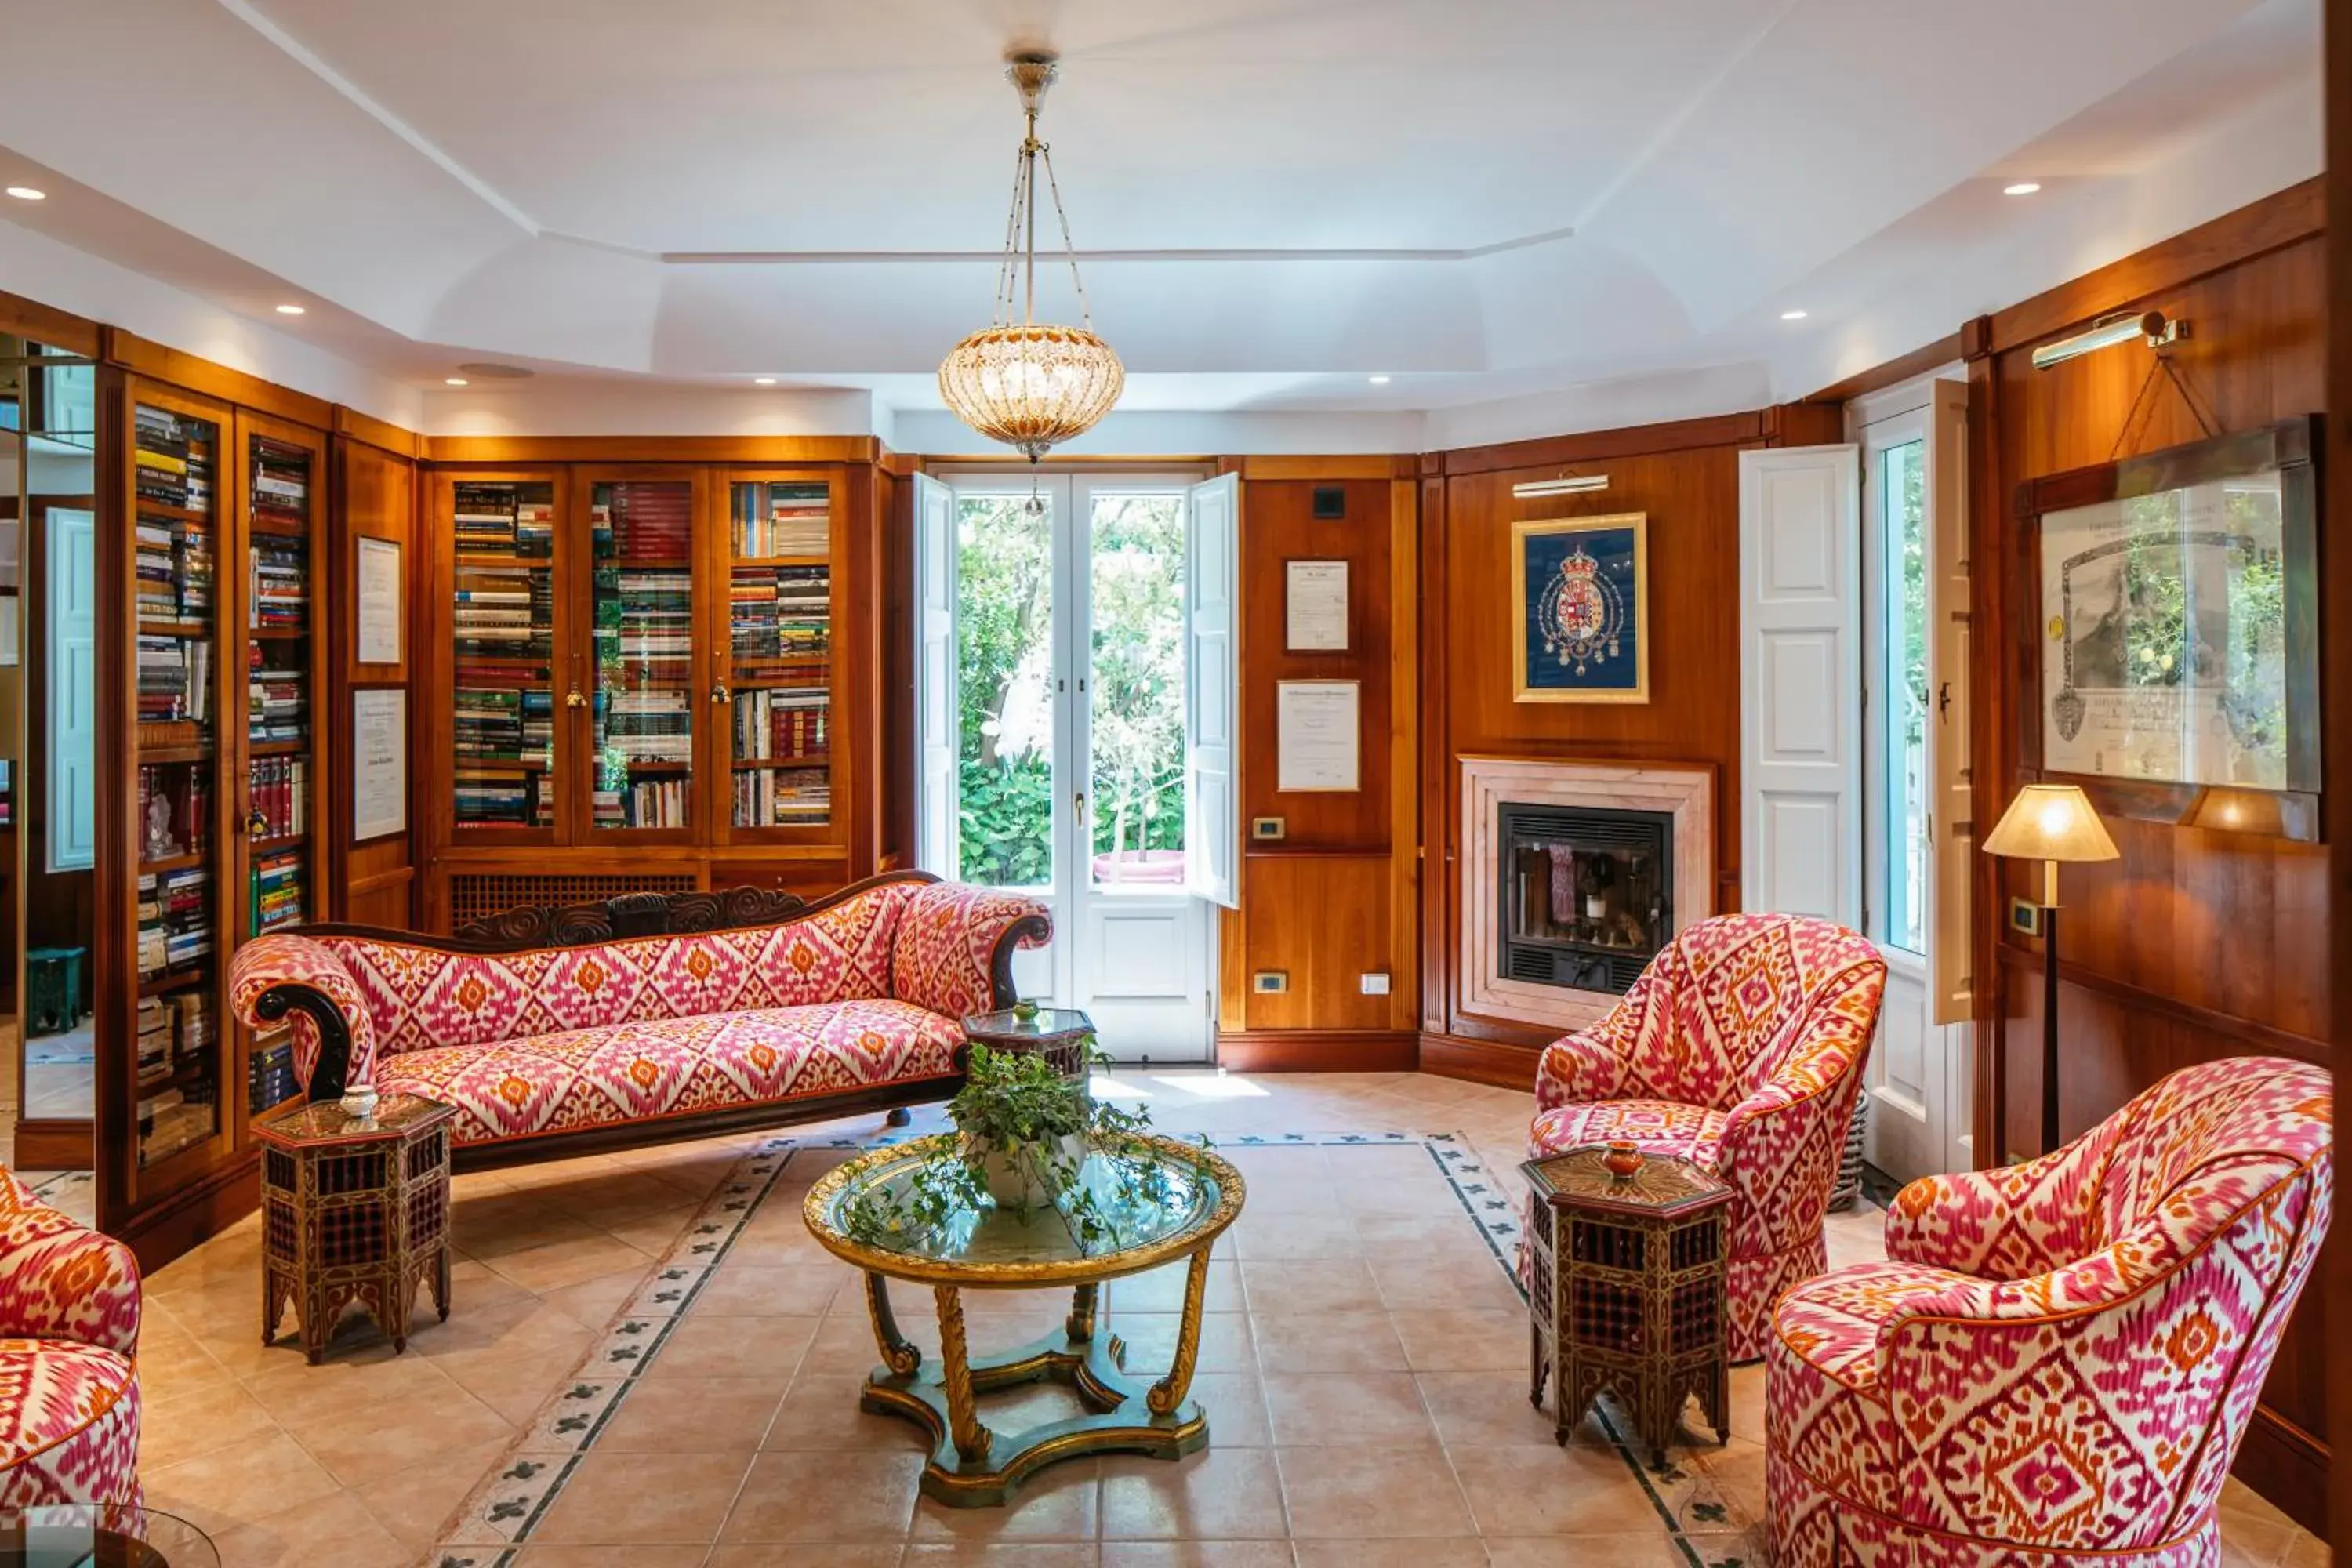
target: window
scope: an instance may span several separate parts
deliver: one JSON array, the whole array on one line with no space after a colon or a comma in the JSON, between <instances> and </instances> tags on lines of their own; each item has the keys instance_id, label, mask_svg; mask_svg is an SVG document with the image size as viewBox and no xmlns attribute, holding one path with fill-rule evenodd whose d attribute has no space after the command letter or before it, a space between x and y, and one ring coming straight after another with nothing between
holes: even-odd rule
<instances>
[{"instance_id":1,"label":"window","mask_svg":"<svg viewBox=\"0 0 2352 1568\"><path fill-rule=\"evenodd\" d=\"M1876 449L1874 526L1882 601L1875 690L1885 698L1872 707L1874 748L1884 760L1880 769L1884 854L1877 858L1881 885L1873 891L1881 941L1911 952L1926 953L1930 910L1929 877L1931 789L1927 748L1930 561L1926 494L1926 438L1923 435Z\"/></svg>"}]
</instances>

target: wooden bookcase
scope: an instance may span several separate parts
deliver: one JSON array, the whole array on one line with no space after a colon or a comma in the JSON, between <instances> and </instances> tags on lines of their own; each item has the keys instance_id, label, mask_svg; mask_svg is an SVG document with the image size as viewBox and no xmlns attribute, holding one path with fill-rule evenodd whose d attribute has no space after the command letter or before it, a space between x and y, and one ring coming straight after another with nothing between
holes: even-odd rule
<instances>
[{"instance_id":1,"label":"wooden bookcase","mask_svg":"<svg viewBox=\"0 0 2352 1568\"><path fill-rule=\"evenodd\" d=\"M226 1003L226 965L236 946L264 930L323 914L325 759L315 725L327 673L323 636L329 514L328 442L323 431L112 370L101 381L99 542L98 833L94 943L100 1215L107 1229L136 1240L178 1218L200 1233L223 1190L250 1177L249 1119L292 1092L283 1032L257 1040L232 1023Z\"/></svg>"},{"instance_id":2,"label":"wooden bookcase","mask_svg":"<svg viewBox=\"0 0 2352 1568\"><path fill-rule=\"evenodd\" d=\"M428 463L422 522L429 563L418 703L419 778L427 835L422 922L442 931L517 902L581 901L631 890L683 890L746 884L819 892L883 868L878 805L861 795L879 774L884 708L879 689L881 522L888 507L887 479L878 460L804 462L661 461L661 444L613 442L625 461L599 461L592 442L568 443L562 461ZM499 487L551 498L554 523L545 554L510 559L493 492ZM521 627L522 590L495 585L518 573L543 584L528 637L495 630L488 646L470 628ZM517 729L525 709L543 705L545 737ZM524 643L525 659L499 659L485 653L506 643ZM543 793L519 805L518 784Z\"/></svg>"}]
</instances>

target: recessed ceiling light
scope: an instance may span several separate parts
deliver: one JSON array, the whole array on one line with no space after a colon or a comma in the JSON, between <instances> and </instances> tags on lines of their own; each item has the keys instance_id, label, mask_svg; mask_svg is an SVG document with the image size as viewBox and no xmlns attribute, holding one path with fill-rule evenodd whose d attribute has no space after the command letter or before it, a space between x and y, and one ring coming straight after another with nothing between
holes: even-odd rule
<instances>
[{"instance_id":1,"label":"recessed ceiling light","mask_svg":"<svg viewBox=\"0 0 2352 1568\"><path fill-rule=\"evenodd\" d=\"M1805 319L1809 313L1804 310L1801 309L1796 309L1782 311L1780 318L1785 321L1792 321Z\"/></svg>"},{"instance_id":2,"label":"recessed ceiling light","mask_svg":"<svg viewBox=\"0 0 2352 1568\"><path fill-rule=\"evenodd\" d=\"M2039 182L2024 181L2011 184L2003 187L2003 194L2011 196L2021 196L2034 194L2042 189Z\"/></svg>"},{"instance_id":3,"label":"recessed ceiling light","mask_svg":"<svg viewBox=\"0 0 2352 1568\"><path fill-rule=\"evenodd\" d=\"M467 385L468 382L467 378L458 376L445 377L445 384L460 387Z\"/></svg>"},{"instance_id":4,"label":"recessed ceiling light","mask_svg":"<svg viewBox=\"0 0 2352 1568\"><path fill-rule=\"evenodd\" d=\"M306 307L293 303L281 303L275 307L277 313L288 316L299 316L306 313Z\"/></svg>"},{"instance_id":5,"label":"recessed ceiling light","mask_svg":"<svg viewBox=\"0 0 2352 1568\"><path fill-rule=\"evenodd\" d=\"M15 198L26 201L40 201L46 199L46 193L38 188L22 185L10 185L5 188L5 195Z\"/></svg>"},{"instance_id":6,"label":"recessed ceiling light","mask_svg":"<svg viewBox=\"0 0 2352 1568\"><path fill-rule=\"evenodd\" d=\"M1368 377L1370 384L1376 385L1382 385L1390 384L1392 378L1386 374L1374 374Z\"/></svg>"},{"instance_id":7,"label":"recessed ceiling light","mask_svg":"<svg viewBox=\"0 0 2352 1568\"><path fill-rule=\"evenodd\" d=\"M763 386L772 386L777 384L777 378L772 376L760 376L754 378L754 384Z\"/></svg>"}]
</instances>

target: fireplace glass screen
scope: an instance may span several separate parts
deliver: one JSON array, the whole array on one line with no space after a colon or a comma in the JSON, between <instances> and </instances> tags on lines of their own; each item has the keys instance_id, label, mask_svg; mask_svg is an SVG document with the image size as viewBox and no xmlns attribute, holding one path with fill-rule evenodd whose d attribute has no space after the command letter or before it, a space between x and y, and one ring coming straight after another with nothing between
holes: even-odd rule
<instances>
[{"instance_id":1,"label":"fireplace glass screen","mask_svg":"<svg viewBox=\"0 0 2352 1568\"><path fill-rule=\"evenodd\" d=\"M1507 803L1499 806L1501 964L1503 977L1590 991L1624 993L1673 933L1672 815L1664 812L1531 805Z\"/></svg>"}]
</instances>

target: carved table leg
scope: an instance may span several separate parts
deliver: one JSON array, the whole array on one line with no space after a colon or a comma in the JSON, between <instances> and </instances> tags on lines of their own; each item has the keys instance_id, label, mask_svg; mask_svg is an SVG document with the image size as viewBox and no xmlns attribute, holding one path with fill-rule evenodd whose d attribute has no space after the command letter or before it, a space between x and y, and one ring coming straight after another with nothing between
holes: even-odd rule
<instances>
[{"instance_id":1,"label":"carved table leg","mask_svg":"<svg viewBox=\"0 0 2352 1568\"><path fill-rule=\"evenodd\" d=\"M1097 1321L1100 1286L1092 1282L1077 1285L1074 1289L1072 1308L1066 1323L1066 1337L1073 1342L1088 1342L1092 1341Z\"/></svg>"},{"instance_id":2,"label":"carved table leg","mask_svg":"<svg viewBox=\"0 0 2352 1568\"><path fill-rule=\"evenodd\" d=\"M898 1328L888 1299L886 1278L878 1273L867 1272L865 1276L866 1293L871 1322L882 1359L892 1373L900 1377L911 1376L920 1365L921 1352L919 1347L905 1339Z\"/></svg>"},{"instance_id":3,"label":"carved table leg","mask_svg":"<svg viewBox=\"0 0 2352 1568\"><path fill-rule=\"evenodd\" d=\"M951 1286L934 1286L941 1341L941 1384L949 1412L950 1435L960 1458L971 1463L987 1459L993 1434L978 1419L968 1355L965 1329L959 1289Z\"/></svg>"},{"instance_id":4,"label":"carved table leg","mask_svg":"<svg viewBox=\"0 0 2352 1568\"><path fill-rule=\"evenodd\" d=\"M1186 1399L1198 1359L1205 1288L1212 1249L1205 1247L1191 1256L1175 1356L1168 1373L1148 1391L1147 1406L1154 1415L1169 1415L1180 1408Z\"/></svg>"}]
</instances>

